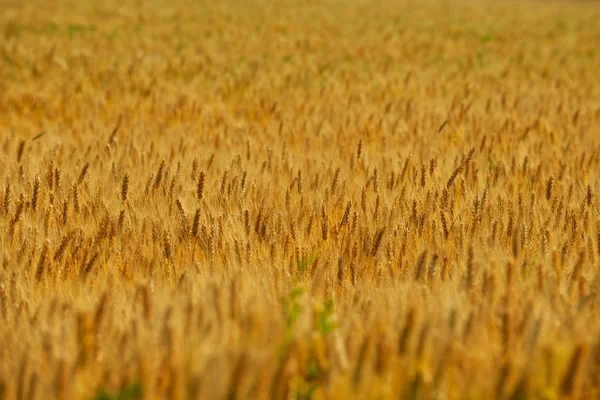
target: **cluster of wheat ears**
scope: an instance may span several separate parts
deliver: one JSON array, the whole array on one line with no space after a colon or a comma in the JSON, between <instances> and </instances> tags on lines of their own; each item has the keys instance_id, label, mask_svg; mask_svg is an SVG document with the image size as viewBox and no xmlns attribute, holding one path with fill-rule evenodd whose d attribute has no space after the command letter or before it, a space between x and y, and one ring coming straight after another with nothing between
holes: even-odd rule
<instances>
[{"instance_id":1,"label":"cluster of wheat ears","mask_svg":"<svg viewBox=\"0 0 600 400\"><path fill-rule=\"evenodd\" d=\"M600 389L600 203L596 190L600 183L600 9L589 3L428 2L404 4L389 0L313 2L269 0L139 2L47 1L0 2L0 260L0 399L248 399L526 399L599 398Z\"/></svg>"}]
</instances>

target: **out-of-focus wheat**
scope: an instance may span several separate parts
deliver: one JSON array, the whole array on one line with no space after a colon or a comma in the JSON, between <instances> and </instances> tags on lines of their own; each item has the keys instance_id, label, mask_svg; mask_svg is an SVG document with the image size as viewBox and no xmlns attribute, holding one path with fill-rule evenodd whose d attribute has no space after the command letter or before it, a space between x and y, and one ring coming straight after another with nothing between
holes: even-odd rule
<instances>
[{"instance_id":1,"label":"out-of-focus wheat","mask_svg":"<svg viewBox=\"0 0 600 400\"><path fill-rule=\"evenodd\" d=\"M288 398L597 398L600 393L600 321L597 317L600 282L600 209L595 191L600 182L599 9L585 3L454 3L450 9L437 0L417 3L323 1L145 2L143 10L126 2L52 2L33 1L6 3L0 16L0 314L0 398L201 398L205 399Z\"/></svg>"}]
</instances>

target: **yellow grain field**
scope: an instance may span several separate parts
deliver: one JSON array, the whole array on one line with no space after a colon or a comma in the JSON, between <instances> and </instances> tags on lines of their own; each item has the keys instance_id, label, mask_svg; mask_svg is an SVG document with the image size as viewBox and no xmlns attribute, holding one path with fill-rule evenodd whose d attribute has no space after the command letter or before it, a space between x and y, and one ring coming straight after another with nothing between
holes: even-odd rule
<instances>
[{"instance_id":1,"label":"yellow grain field","mask_svg":"<svg viewBox=\"0 0 600 400\"><path fill-rule=\"evenodd\" d=\"M0 399L599 399L600 393L600 7L592 2L325 0L130 1L0 0Z\"/></svg>"}]
</instances>

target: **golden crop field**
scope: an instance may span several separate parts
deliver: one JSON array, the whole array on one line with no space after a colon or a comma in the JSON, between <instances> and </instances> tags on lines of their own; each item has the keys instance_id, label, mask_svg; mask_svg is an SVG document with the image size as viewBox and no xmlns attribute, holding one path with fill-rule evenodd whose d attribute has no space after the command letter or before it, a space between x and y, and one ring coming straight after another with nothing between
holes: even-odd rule
<instances>
[{"instance_id":1,"label":"golden crop field","mask_svg":"<svg viewBox=\"0 0 600 400\"><path fill-rule=\"evenodd\" d=\"M600 393L600 8L591 2L327 0L128 1L0 0L0 399L599 399Z\"/></svg>"}]
</instances>

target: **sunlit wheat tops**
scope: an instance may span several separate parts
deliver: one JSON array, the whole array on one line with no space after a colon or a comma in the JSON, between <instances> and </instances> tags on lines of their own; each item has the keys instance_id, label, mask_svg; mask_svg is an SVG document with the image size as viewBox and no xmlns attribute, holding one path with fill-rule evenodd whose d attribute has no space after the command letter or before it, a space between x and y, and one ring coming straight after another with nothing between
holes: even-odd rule
<instances>
[{"instance_id":1,"label":"sunlit wheat tops","mask_svg":"<svg viewBox=\"0 0 600 400\"><path fill-rule=\"evenodd\" d=\"M439 0L406 4L391 0L335 2L229 0L222 2L146 1L142 10L127 2L51 2L35 0L0 5L0 238L0 399L531 399L600 399L600 205L598 197L600 162L599 7L587 2L458 2L444 8Z\"/></svg>"}]
</instances>

